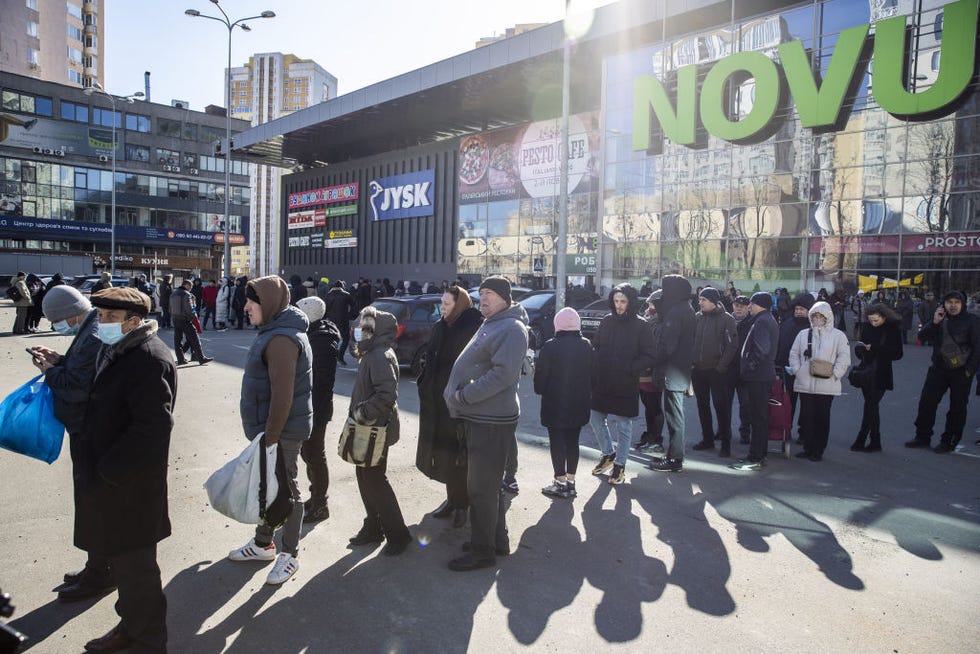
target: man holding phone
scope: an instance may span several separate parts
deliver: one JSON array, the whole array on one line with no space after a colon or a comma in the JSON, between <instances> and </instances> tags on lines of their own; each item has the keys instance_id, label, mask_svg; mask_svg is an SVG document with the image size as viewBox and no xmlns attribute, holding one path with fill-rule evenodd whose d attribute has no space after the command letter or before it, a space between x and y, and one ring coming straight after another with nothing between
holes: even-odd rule
<instances>
[{"instance_id":1,"label":"man holding phone","mask_svg":"<svg viewBox=\"0 0 980 654\"><path fill-rule=\"evenodd\" d=\"M929 448L939 402L949 389L951 402L946 417L945 428L939 443L933 450L937 453L952 452L961 439L967 415L967 404L972 381L980 363L980 319L966 311L966 298L960 291L951 291L944 296L942 305L936 308L931 321L920 329L918 337L924 343L927 339L933 343L932 358L921 393L915 423L916 433L915 438L905 443L906 448Z\"/></svg>"},{"instance_id":2,"label":"man holding phone","mask_svg":"<svg viewBox=\"0 0 980 654\"><path fill-rule=\"evenodd\" d=\"M98 313L78 290L65 284L50 289L43 298L42 307L45 316L60 335L74 337L64 355L43 346L28 347L28 351L34 358L34 365L44 374L45 380L54 397L54 414L65 426L68 434L73 465L79 461L81 444L79 439L95 374L96 358L102 344L97 335L99 323ZM116 587L107 557L90 552L85 566L80 572L64 574L64 583L54 589L60 601L67 602L100 596L113 591Z\"/></svg>"}]
</instances>

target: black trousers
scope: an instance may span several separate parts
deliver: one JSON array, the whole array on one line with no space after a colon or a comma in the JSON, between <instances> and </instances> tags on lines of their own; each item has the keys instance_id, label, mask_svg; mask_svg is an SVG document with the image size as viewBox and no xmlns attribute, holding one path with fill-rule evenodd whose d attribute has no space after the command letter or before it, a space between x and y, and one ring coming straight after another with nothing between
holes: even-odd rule
<instances>
[{"instance_id":1,"label":"black trousers","mask_svg":"<svg viewBox=\"0 0 980 654\"><path fill-rule=\"evenodd\" d=\"M213 328L217 329L216 316L216 307L206 305L204 308L204 316L202 322L202 329L206 329L209 319L210 319Z\"/></svg>"},{"instance_id":2,"label":"black trousers","mask_svg":"<svg viewBox=\"0 0 980 654\"><path fill-rule=\"evenodd\" d=\"M342 360L348 353L349 341L350 339L349 328L347 329L341 329L341 336L342 338L339 350L337 355L338 357L338 361Z\"/></svg>"},{"instance_id":3,"label":"black trousers","mask_svg":"<svg viewBox=\"0 0 980 654\"><path fill-rule=\"evenodd\" d=\"M467 477L468 467L464 462L460 465L453 466L448 472L446 484L447 501L449 506L454 509L467 509L469 506L469 501L467 487Z\"/></svg>"},{"instance_id":4,"label":"black trousers","mask_svg":"<svg viewBox=\"0 0 980 654\"><path fill-rule=\"evenodd\" d=\"M941 440L955 446L961 439L967 415L967 405L973 378L967 377L963 368L947 370L930 365L921 393L915 423L917 440L929 441L932 435L939 402L948 390L950 394L949 409L946 416L944 433Z\"/></svg>"},{"instance_id":5,"label":"black trousers","mask_svg":"<svg viewBox=\"0 0 980 654\"><path fill-rule=\"evenodd\" d=\"M800 409L801 427L803 439L803 448L806 453L815 456L822 456L826 448L829 438L831 405L835 396L804 393L800 393Z\"/></svg>"},{"instance_id":6,"label":"black trousers","mask_svg":"<svg viewBox=\"0 0 980 654\"><path fill-rule=\"evenodd\" d=\"M244 328L245 318L244 308L236 309L235 310L236 329L240 330Z\"/></svg>"},{"instance_id":7,"label":"black trousers","mask_svg":"<svg viewBox=\"0 0 980 654\"><path fill-rule=\"evenodd\" d=\"M390 543L408 540L412 537L406 526L396 497L386 475L387 461L387 451L378 466L369 467L355 467L358 487L366 512L365 527L383 534Z\"/></svg>"},{"instance_id":8,"label":"black trousers","mask_svg":"<svg viewBox=\"0 0 980 654\"><path fill-rule=\"evenodd\" d=\"M171 314L168 306L162 306L161 309L161 314L160 327L165 328L171 328Z\"/></svg>"},{"instance_id":9,"label":"black trousers","mask_svg":"<svg viewBox=\"0 0 980 654\"><path fill-rule=\"evenodd\" d=\"M314 416L313 424L310 438L301 445L301 457L306 465L307 476L310 483L309 487L311 504L325 504L328 496L329 477L325 449L325 437L328 421Z\"/></svg>"},{"instance_id":10,"label":"black trousers","mask_svg":"<svg viewBox=\"0 0 980 654\"><path fill-rule=\"evenodd\" d=\"M118 590L118 599L114 608L120 617L122 630L135 641L129 652L165 652L167 641L166 617L167 603L162 588L160 572L156 559L156 544L117 554L107 556Z\"/></svg>"},{"instance_id":11,"label":"black trousers","mask_svg":"<svg viewBox=\"0 0 980 654\"><path fill-rule=\"evenodd\" d=\"M857 436L863 437L870 435L876 439L880 439L880 417L879 408L880 402L886 390L873 387L871 388L862 388L862 392L864 399L862 419L861 425Z\"/></svg>"},{"instance_id":12,"label":"black trousers","mask_svg":"<svg viewBox=\"0 0 980 654\"><path fill-rule=\"evenodd\" d=\"M506 524L506 504L500 488L510 449L516 441L516 424L496 424L480 423L463 420L466 435L468 468L467 485L470 506L471 552L477 558L494 558L496 547L509 548L509 539Z\"/></svg>"},{"instance_id":13,"label":"black trousers","mask_svg":"<svg viewBox=\"0 0 980 654\"><path fill-rule=\"evenodd\" d=\"M662 443L663 439L662 434L662 430L664 422L663 405L663 391L648 391L641 388L639 391L639 396L644 408L646 431L648 435L648 440L653 443Z\"/></svg>"},{"instance_id":14,"label":"black trousers","mask_svg":"<svg viewBox=\"0 0 980 654\"><path fill-rule=\"evenodd\" d=\"M692 373L692 384L696 398L702 434L702 441L706 443L712 443L716 436L722 443L729 443L731 436L731 422L732 406L734 395L734 380L730 373L721 374L714 370L702 370L694 369ZM712 413L711 408L713 404L718 423L717 434L714 430Z\"/></svg>"},{"instance_id":15,"label":"black trousers","mask_svg":"<svg viewBox=\"0 0 980 654\"><path fill-rule=\"evenodd\" d=\"M766 458L768 446L769 421L768 402L772 383L767 381L742 381L742 385L746 396L751 429L749 454L748 459L752 461L760 461Z\"/></svg>"},{"instance_id":16,"label":"black trousers","mask_svg":"<svg viewBox=\"0 0 980 654\"><path fill-rule=\"evenodd\" d=\"M579 458L579 437L582 427L562 428L549 427L548 432L551 458L555 477L561 477L567 474L576 474Z\"/></svg>"},{"instance_id":17,"label":"black trousers","mask_svg":"<svg viewBox=\"0 0 980 654\"><path fill-rule=\"evenodd\" d=\"M174 347L178 362L185 360L183 353L184 349L190 349L194 359L198 361L202 360L204 356L199 337L191 321L183 317L174 317ZM185 337L188 343L188 348L182 348L181 343Z\"/></svg>"},{"instance_id":18,"label":"black trousers","mask_svg":"<svg viewBox=\"0 0 980 654\"><path fill-rule=\"evenodd\" d=\"M740 439L747 441L750 439L751 429L751 417L750 408L747 391L742 383L737 383L736 388L739 404L739 429Z\"/></svg>"}]
</instances>

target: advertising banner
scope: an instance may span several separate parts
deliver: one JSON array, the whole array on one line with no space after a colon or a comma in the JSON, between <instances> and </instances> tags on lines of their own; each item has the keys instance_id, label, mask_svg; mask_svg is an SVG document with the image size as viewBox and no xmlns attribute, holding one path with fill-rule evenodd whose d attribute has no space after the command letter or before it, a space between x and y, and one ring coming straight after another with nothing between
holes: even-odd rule
<instances>
[{"instance_id":1,"label":"advertising banner","mask_svg":"<svg viewBox=\"0 0 980 654\"><path fill-rule=\"evenodd\" d=\"M12 216L1 216L0 221L0 235L31 239L111 241L111 225L104 223L92 223L41 219ZM203 231L149 227L116 224L116 240L139 242L179 243L202 246L224 242L224 234ZM246 245L248 241L248 234L231 234L231 243L237 245Z\"/></svg>"},{"instance_id":2,"label":"advertising banner","mask_svg":"<svg viewBox=\"0 0 980 654\"><path fill-rule=\"evenodd\" d=\"M295 212L287 216L287 229L290 230L323 227L326 225L326 212L324 208L314 210Z\"/></svg>"},{"instance_id":3,"label":"advertising banner","mask_svg":"<svg viewBox=\"0 0 980 654\"><path fill-rule=\"evenodd\" d=\"M3 146L27 149L40 149L42 154L55 155L59 154L95 157L101 155L112 156L112 127L92 126L80 123L37 118L35 123L31 124L29 129L21 126L10 126L7 137L3 142ZM117 162L124 159L124 129L116 129L117 148L116 155Z\"/></svg>"},{"instance_id":4,"label":"advertising banner","mask_svg":"<svg viewBox=\"0 0 980 654\"><path fill-rule=\"evenodd\" d=\"M435 170L427 170L371 180L369 184L370 194L371 219L375 221L416 217L425 217L434 215L433 202L434 198Z\"/></svg>"},{"instance_id":5,"label":"advertising banner","mask_svg":"<svg viewBox=\"0 0 980 654\"><path fill-rule=\"evenodd\" d=\"M466 137L461 141L459 159L459 204L527 198L557 197L559 185L560 120L556 119ZM568 153L568 193L582 192L598 180L599 125L597 111L569 116Z\"/></svg>"},{"instance_id":6,"label":"advertising banner","mask_svg":"<svg viewBox=\"0 0 980 654\"><path fill-rule=\"evenodd\" d=\"M316 205L327 204L357 200L359 196L359 184L356 182L340 185L315 189L288 194L287 211Z\"/></svg>"},{"instance_id":7,"label":"advertising banner","mask_svg":"<svg viewBox=\"0 0 980 654\"><path fill-rule=\"evenodd\" d=\"M967 253L980 253L980 232L963 232L965 233L905 234L900 239L898 235L835 237L817 237L809 239L809 251L813 254L894 254L900 250L905 253L946 254L951 255Z\"/></svg>"}]
</instances>

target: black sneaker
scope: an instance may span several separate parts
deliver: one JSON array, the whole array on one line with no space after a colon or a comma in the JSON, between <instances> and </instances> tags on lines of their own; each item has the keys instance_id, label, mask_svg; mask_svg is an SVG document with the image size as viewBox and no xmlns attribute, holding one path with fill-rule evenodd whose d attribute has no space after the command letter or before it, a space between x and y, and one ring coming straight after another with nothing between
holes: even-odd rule
<instances>
[{"instance_id":1,"label":"black sneaker","mask_svg":"<svg viewBox=\"0 0 980 654\"><path fill-rule=\"evenodd\" d=\"M926 448L930 447L930 439L916 437L909 441L904 444L906 448Z\"/></svg>"},{"instance_id":2,"label":"black sneaker","mask_svg":"<svg viewBox=\"0 0 980 654\"><path fill-rule=\"evenodd\" d=\"M713 440L703 440L693 445L692 449L697 451L706 450L711 450L714 448L714 444Z\"/></svg>"},{"instance_id":3,"label":"black sneaker","mask_svg":"<svg viewBox=\"0 0 980 654\"><path fill-rule=\"evenodd\" d=\"M933 450L936 453L940 454L944 454L949 453L955 451L955 446L948 442L944 441L938 444Z\"/></svg>"},{"instance_id":4,"label":"black sneaker","mask_svg":"<svg viewBox=\"0 0 980 654\"><path fill-rule=\"evenodd\" d=\"M722 441L720 446L719 457L722 458L728 458L731 456L730 443L729 441Z\"/></svg>"},{"instance_id":5,"label":"black sneaker","mask_svg":"<svg viewBox=\"0 0 980 654\"><path fill-rule=\"evenodd\" d=\"M680 472L683 468L683 459L672 459L664 457L665 458L652 462L648 466L651 470L663 472Z\"/></svg>"},{"instance_id":6,"label":"black sneaker","mask_svg":"<svg viewBox=\"0 0 980 654\"><path fill-rule=\"evenodd\" d=\"M613 468L608 480L608 483L615 485L621 484L625 482L625 466L614 464Z\"/></svg>"},{"instance_id":7,"label":"black sneaker","mask_svg":"<svg viewBox=\"0 0 980 654\"><path fill-rule=\"evenodd\" d=\"M330 515L328 507L326 503L324 503L305 509L303 521L305 523L313 523L322 521L328 519Z\"/></svg>"},{"instance_id":8,"label":"black sneaker","mask_svg":"<svg viewBox=\"0 0 980 654\"><path fill-rule=\"evenodd\" d=\"M509 478L505 477L501 483L501 489L506 492L511 493L515 495L519 493L519 487L518 483L515 478Z\"/></svg>"},{"instance_id":9,"label":"black sneaker","mask_svg":"<svg viewBox=\"0 0 980 654\"><path fill-rule=\"evenodd\" d=\"M541 492L545 495L551 497L564 498L568 497L568 482L565 480L554 479L551 484L541 489Z\"/></svg>"},{"instance_id":10,"label":"black sneaker","mask_svg":"<svg viewBox=\"0 0 980 654\"><path fill-rule=\"evenodd\" d=\"M651 453L656 454L665 454L665 448L661 442L657 442L652 444L650 448Z\"/></svg>"},{"instance_id":11,"label":"black sneaker","mask_svg":"<svg viewBox=\"0 0 980 654\"><path fill-rule=\"evenodd\" d=\"M611 454L605 455L604 453L592 471L592 475L600 475L613 466L615 455Z\"/></svg>"}]
</instances>

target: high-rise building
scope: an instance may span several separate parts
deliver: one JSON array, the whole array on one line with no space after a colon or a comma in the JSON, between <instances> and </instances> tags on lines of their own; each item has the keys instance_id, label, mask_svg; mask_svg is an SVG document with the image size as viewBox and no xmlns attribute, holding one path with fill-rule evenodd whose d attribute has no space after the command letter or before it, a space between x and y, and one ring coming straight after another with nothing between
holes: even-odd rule
<instances>
[{"instance_id":1,"label":"high-rise building","mask_svg":"<svg viewBox=\"0 0 980 654\"><path fill-rule=\"evenodd\" d=\"M232 94L229 109L233 117L250 121L255 126L337 96L337 79L312 60L300 58L292 54L272 53L260 53L252 56L244 66L232 68L230 74ZM232 248L233 273L260 276L278 273L280 232L279 228L281 168L260 165L251 167L252 240L249 247Z\"/></svg>"},{"instance_id":2,"label":"high-rise building","mask_svg":"<svg viewBox=\"0 0 980 654\"><path fill-rule=\"evenodd\" d=\"M498 41L510 38L528 31L543 27L547 23L521 23L511 27L507 28L503 34L495 34L489 37L481 37L475 44L474 48L481 48Z\"/></svg>"},{"instance_id":3,"label":"high-rise building","mask_svg":"<svg viewBox=\"0 0 980 654\"><path fill-rule=\"evenodd\" d=\"M100 0L0 0L0 70L65 85L84 87L92 86L93 82L104 78L104 2Z\"/></svg>"}]
</instances>

